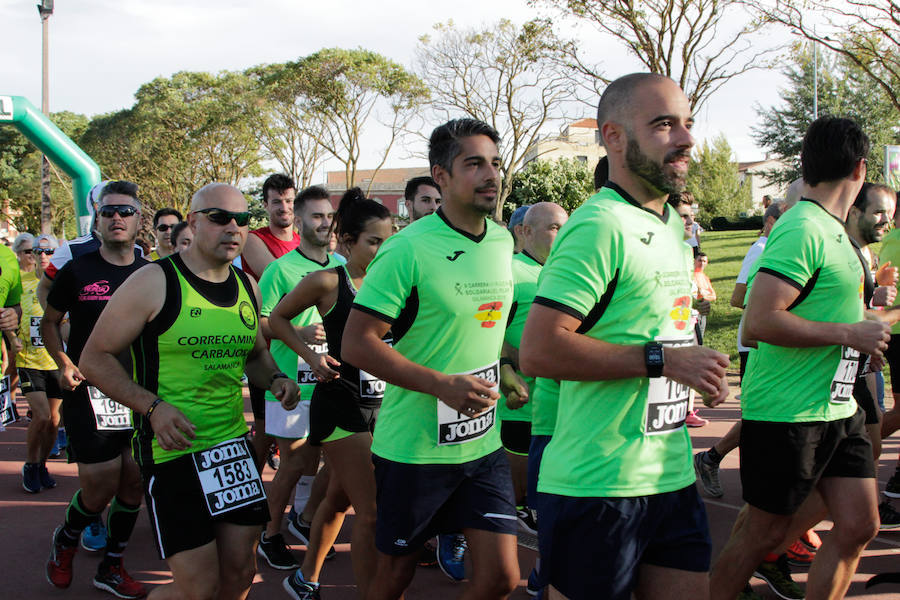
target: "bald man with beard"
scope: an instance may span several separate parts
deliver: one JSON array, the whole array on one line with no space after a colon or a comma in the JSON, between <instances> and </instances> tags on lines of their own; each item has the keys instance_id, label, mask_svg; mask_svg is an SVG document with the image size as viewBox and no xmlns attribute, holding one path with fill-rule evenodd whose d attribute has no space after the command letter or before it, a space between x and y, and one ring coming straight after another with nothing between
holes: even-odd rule
<instances>
[{"instance_id":1,"label":"bald man with beard","mask_svg":"<svg viewBox=\"0 0 900 600\"><path fill-rule=\"evenodd\" d=\"M134 411L137 433L132 446L144 479L148 508L159 553L172 571L174 583L155 588L149 596L155 600L188 597L240 599L246 598L256 570L255 552L261 526L269 520L267 501L247 436L248 428L243 416L241 376L245 372L253 383L271 391L288 410L297 404L299 390L293 378L279 372L258 329L260 294L255 282L230 263L240 254L247 237L249 216L244 195L230 185L215 183L203 187L193 196L188 221L195 237L191 247L141 269L111 298L96 327L84 350L80 368L105 393L120 399ZM136 370L134 382L115 360L115 355L130 348L135 358Z\"/></svg>"}]
</instances>

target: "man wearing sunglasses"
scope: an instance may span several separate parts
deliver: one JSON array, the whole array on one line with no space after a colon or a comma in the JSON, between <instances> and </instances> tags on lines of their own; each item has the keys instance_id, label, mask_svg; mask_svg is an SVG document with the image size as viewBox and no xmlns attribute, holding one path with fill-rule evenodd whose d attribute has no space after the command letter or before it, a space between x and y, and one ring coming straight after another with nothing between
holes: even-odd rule
<instances>
[{"instance_id":1,"label":"man wearing sunglasses","mask_svg":"<svg viewBox=\"0 0 900 600\"><path fill-rule=\"evenodd\" d=\"M181 213L173 208L166 207L159 210L154 214L153 223L154 236L157 242L157 248L148 256L149 260L156 260L168 256L174 252L171 236L172 229L175 225L183 220Z\"/></svg>"},{"instance_id":2,"label":"man wearing sunglasses","mask_svg":"<svg viewBox=\"0 0 900 600\"><path fill-rule=\"evenodd\" d=\"M121 598L138 598L146 593L143 585L131 578L122 565L122 555L135 525L142 497L140 472L132 456L130 445L132 434L131 415L118 396L107 397L88 380L78 366L84 346L112 294L132 274L148 262L134 255L133 248L139 227L140 211L136 185L125 180L107 183L100 195L95 230L101 242L100 248L70 261L57 273L47 299L47 306L40 327L45 346L59 368L63 400L63 415L67 430L69 459L77 463L81 488L75 493L66 510L64 523L55 529L50 557L46 565L48 580L57 588L67 588L72 583L72 566L79 539L84 529L96 522L109 502L105 554L94 579L94 585ZM70 320L69 344L64 347L59 328L67 312ZM122 368L131 370L130 354L124 349L112 359ZM114 326L99 330L101 336L113 330Z\"/></svg>"},{"instance_id":3,"label":"man wearing sunglasses","mask_svg":"<svg viewBox=\"0 0 900 600\"><path fill-rule=\"evenodd\" d=\"M246 598L255 572L254 554L261 527L269 518L266 497L247 436L248 428L243 415L242 374L266 389L288 410L296 406L299 392L295 379L279 371L258 331L260 292L254 280L230 264L240 254L248 233L249 212L242 193L230 185L215 183L203 187L193 196L188 221L195 235L190 247L143 268L118 291L106 309L86 347L81 366L110 395L124 398L136 417L135 455L141 466L157 548L173 573L174 585L155 589L152 597L215 597L233 599ZM114 358L130 347L135 357L135 381Z\"/></svg>"}]
</instances>

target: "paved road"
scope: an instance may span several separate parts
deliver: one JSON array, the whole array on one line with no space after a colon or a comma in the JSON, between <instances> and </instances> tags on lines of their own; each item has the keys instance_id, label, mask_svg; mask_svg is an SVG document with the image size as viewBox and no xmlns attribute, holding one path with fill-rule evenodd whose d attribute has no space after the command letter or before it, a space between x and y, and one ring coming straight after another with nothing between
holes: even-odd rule
<instances>
[{"instance_id":1,"label":"paved road","mask_svg":"<svg viewBox=\"0 0 900 600\"><path fill-rule=\"evenodd\" d=\"M91 582L99 557L82 551L76 557L74 582L69 590L56 590L48 584L44 575L44 563L48 555L50 534L62 518L64 509L78 485L75 467L61 460L51 461L50 470L60 485L55 489L32 495L22 491L20 473L25 454L25 425L19 422L0 434L0 540L4 541L0 553L2 585L0 597L6 600L53 598L72 600L95 600L110 596L92 587ZM899 532L880 534L866 551L847 597L883 600L900 598L900 584L882 585L866 591L863 584L875 573L900 570L900 536ZM726 493L722 499L706 500L716 556L724 544L741 503L737 452L723 460L722 478ZM152 585L171 580L165 563L157 558L150 534L149 520L142 513L126 555L126 567L133 576ZM338 557L326 563L323 573L322 597L328 600L356 599L349 553L350 516L336 546ZM706 449L728 430L738 417L738 403L733 398L718 409L702 409L701 414L712 421L709 426L690 430L696 450ZM407 597L440 600L457 597L463 588L446 578L438 569L419 569ZM261 564L249 598L287 598L280 585L285 574ZM893 471L900 449L899 436L885 443L880 476L882 486ZM519 560L522 570L522 580L512 599L526 600L525 579L535 559L535 552L520 545ZM285 530L285 537L300 559L304 548ZM764 583L754 579L754 588L766 597L771 597ZM818 529L824 538L830 525L824 522ZM801 571L794 577L801 582L805 582L805 573ZM268 481L273 473L267 467L263 478ZM26 404L21 402L20 414L25 414Z\"/></svg>"}]
</instances>

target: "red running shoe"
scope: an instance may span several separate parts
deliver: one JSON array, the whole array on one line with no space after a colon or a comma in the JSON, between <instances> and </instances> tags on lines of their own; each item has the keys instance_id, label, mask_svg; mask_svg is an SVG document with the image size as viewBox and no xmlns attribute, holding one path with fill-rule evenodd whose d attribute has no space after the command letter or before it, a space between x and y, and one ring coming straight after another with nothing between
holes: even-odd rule
<instances>
[{"instance_id":1,"label":"red running shoe","mask_svg":"<svg viewBox=\"0 0 900 600\"><path fill-rule=\"evenodd\" d=\"M128 600L142 598L147 595L147 590L143 584L133 579L125 570L122 564L120 563L115 565L111 565L105 568L101 564L93 581L94 586L99 589L107 591L120 598Z\"/></svg>"},{"instance_id":2,"label":"red running shoe","mask_svg":"<svg viewBox=\"0 0 900 600\"><path fill-rule=\"evenodd\" d=\"M797 567L807 567L811 564L815 557L815 551L810 551L800 540L796 540L786 551L789 565Z\"/></svg>"},{"instance_id":3,"label":"red running shoe","mask_svg":"<svg viewBox=\"0 0 900 600\"><path fill-rule=\"evenodd\" d=\"M698 410L694 410L688 414L685 420L685 424L689 427L701 427L709 424L709 420L702 418L697 415Z\"/></svg>"},{"instance_id":4,"label":"red running shoe","mask_svg":"<svg viewBox=\"0 0 900 600\"><path fill-rule=\"evenodd\" d=\"M74 557L77 551L77 544L69 547L57 543L57 535L63 526L59 526L54 531L51 541L51 553L46 565L46 572L48 581L55 587L63 589L68 588L72 582L73 574L73 570L72 566Z\"/></svg>"}]
</instances>

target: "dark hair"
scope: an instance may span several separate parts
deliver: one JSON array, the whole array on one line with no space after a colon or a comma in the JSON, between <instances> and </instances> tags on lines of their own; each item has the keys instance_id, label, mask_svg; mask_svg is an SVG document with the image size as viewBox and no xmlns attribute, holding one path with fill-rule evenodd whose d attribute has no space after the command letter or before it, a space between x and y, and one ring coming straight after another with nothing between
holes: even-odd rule
<instances>
[{"instance_id":1,"label":"dark hair","mask_svg":"<svg viewBox=\"0 0 900 600\"><path fill-rule=\"evenodd\" d=\"M121 180L107 182L103 189L98 200L98 205L102 205L105 197L112 194L118 194L130 196L140 205L140 200L138 196L138 187L136 184L129 181Z\"/></svg>"},{"instance_id":2,"label":"dark hair","mask_svg":"<svg viewBox=\"0 0 900 600\"><path fill-rule=\"evenodd\" d=\"M879 191L888 194L889 196L893 196L895 192L892 188L884 184L864 182L853 204L859 211L866 211L869 201L869 193L873 191Z\"/></svg>"},{"instance_id":3,"label":"dark hair","mask_svg":"<svg viewBox=\"0 0 900 600\"><path fill-rule=\"evenodd\" d=\"M856 122L850 119L827 116L819 118L810 125L802 141L801 154L801 168L803 179L809 186L815 186L822 182L838 181L850 175L860 159L864 159L868 155L870 148L869 139Z\"/></svg>"},{"instance_id":4,"label":"dark hair","mask_svg":"<svg viewBox=\"0 0 900 600\"><path fill-rule=\"evenodd\" d=\"M707 257L708 259L708 255L705 252L699 251L695 254L694 258Z\"/></svg>"},{"instance_id":5,"label":"dark hair","mask_svg":"<svg viewBox=\"0 0 900 600\"><path fill-rule=\"evenodd\" d=\"M335 215L335 229L338 237L349 236L351 242L355 242L369 221L373 219L390 219L391 213L386 207L372 199L367 199L359 187L354 187L346 191L341 199Z\"/></svg>"},{"instance_id":6,"label":"dark hair","mask_svg":"<svg viewBox=\"0 0 900 600\"><path fill-rule=\"evenodd\" d=\"M159 209L154 215L153 220L153 224L154 230L157 225L160 218L164 216L173 216L177 217L178 221L181 222L183 221L183 217L181 213L175 209L170 207L166 207Z\"/></svg>"},{"instance_id":7,"label":"dark hair","mask_svg":"<svg viewBox=\"0 0 900 600\"><path fill-rule=\"evenodd\" d=\"M183 231L189 227L189 223L185 221L181 221L174 226L171 231L170 238L170 244L174 247L177 242L178 237Z\"/></svg>"},{"instance_id":8,"label":"dark hair","mask_svg":"<svg viewBox=\"0 0 900 600\"><path fill-rule=\"evenodd\" d=\"M262 189L262 201L265 205L268 200L268 190L275 190L280 194L290 189L296 189L293 180L288 176L280 173L271 175L264 181Z\"/></svg>"},{"instance_id":9,"label":"dark hair","mask_svg":"<svg viewBox=\"0 0 900 600\"><path fill-rule=\"evenodd\" d=\"M428 176L422 176L418 177L414 177L407 182L404 193L404 197L406 201L412 202L414 199L417 191L420 186L424 185L433 187L439 190L439 187L432 177Z\"/></svg>"},{"instance_id":10,"label":"dark hair","mask_svg":"<svg viewBox=\"0 0 900 600\"><path fill-rule=\"evenodd\" d=\"M452 174L452 162L459 154L461 150L460 139L477 135L484 135L490 138L495 144L499 144L500 137L497 131L488 124L478 120L469 118L462 118L449 121L433 130L429 142L429 162L431 167L439 165L446 171Z\"/></svg>"},{"instance_id":11,"label":"dark hair","mask_svg":"<svg viewBox=\"0 0 900 600\"><path fill-rule=\"evenodd\" d=\"M293 209L295 214L300 213L306 202L310 200L330 200L330 195L328 191L325 187L317 185L310 186L300 191L295 198Z\"/></svg>"},{"instance_id":12,"label":"dark hair","mask_svg":"<svg viewBox=\"0 0 900 600\"><path fill-rule=\"evenodd\" d=\"M609 161L608 156L602 156L595 167L593 181L594 189L598 190L603 187L608 180L609 176Z\"/></svg>"},{"instance_id":13,"label":"dark hair","mask_svg":"<svg viewBox=\"0 0 900 600\"><path fill-rule=\"evenodd\" d=\"M692 206L692 202L683 196L683 194L675 192L670 194L667 199L667 203L671 205L672 207L677 209L679 206L684 205Z\"/></svg>"}]
</instances>

